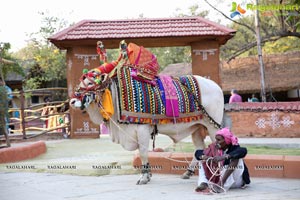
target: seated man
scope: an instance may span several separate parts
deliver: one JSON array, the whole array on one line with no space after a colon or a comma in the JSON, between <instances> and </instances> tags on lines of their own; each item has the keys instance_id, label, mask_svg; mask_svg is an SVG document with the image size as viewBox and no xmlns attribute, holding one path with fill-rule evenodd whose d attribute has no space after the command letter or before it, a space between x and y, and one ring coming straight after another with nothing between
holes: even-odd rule
<instances>
[{"instance_id":1,"label":"seated man","mask_svg":"<svg viewBox=\"0 0 300 200\"><path fill-rule=\"evenodd\" d=\"M216 132L216 142L212 144L206 149L204 151L200 150L195 152L195 157L200 160L199 165L199 173L198 186L196 189L197 192L203 192L208 190L209 182L213 183L211 189L215 192L219 192L226 191L231 188L241 188L250 183L250 179L248 170L243 160L247 153L247 149L239 146L237 137L232 134L228 128L224 128ZM220 162L223 163L223 167L219 167L220 173L216 169L218 168L217 164ZM210 164L205 160L211 160L212 164Z\"/></svg>"}]
</instances>

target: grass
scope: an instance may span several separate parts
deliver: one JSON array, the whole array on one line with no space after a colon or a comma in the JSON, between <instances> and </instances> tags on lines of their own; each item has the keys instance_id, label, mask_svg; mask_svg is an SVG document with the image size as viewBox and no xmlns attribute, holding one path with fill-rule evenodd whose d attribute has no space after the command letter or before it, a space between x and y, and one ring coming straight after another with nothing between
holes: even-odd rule
<instances>
[{"instance_id":1,"label":"grass","mask_svg":"<svg viewBox=\"0 0 300 200\"><path fill-rule=\"evenodd\" d=\"M277 148L265 146L254 146L246 145L243 147L246 147L248 151L248 154L267 155L285 155L296 156L300 156L300 149L298 148ZM174 151L177 152L194 152L194 147L192 143L183 142L179 142L175 147Z\"/></svg>"}]
</instances>

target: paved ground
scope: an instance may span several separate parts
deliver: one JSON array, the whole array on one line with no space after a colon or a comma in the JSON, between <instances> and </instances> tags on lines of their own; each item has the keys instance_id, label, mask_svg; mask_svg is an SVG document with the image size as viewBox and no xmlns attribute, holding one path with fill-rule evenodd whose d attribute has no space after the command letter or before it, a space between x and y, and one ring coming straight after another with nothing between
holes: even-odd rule
<instances>
[{"instance_id":1,"label":"paved ground","mask_svg":"<svg viewBox=\"0 0 300 200\"><path fill-rule=\"evenodd\" d=\"M79 199L88 200L105 200L109 199L124 200L183 199L191 200L196 199L264 199L300 199L300 180L290 179L252 178L252 182L249 187L244 190L239 189L231 190L225 194L204 195L194 192L197 181L196 175L189 180L181 180L178 175L168 175L154 174L150 183L146 185L134 185L139 177L136 170L132 169L132 156L137 152L130 152L123 150L121 146L112 143L108 137L103 137L98 140L65 140L47 141L47 153L34 159L16 163L9 163L0 165L0 200L36 200L40 199L47 200L55 200L66 199L75 200ZM267 146L279 145L281 147L287 147L299 148L300 143L299 138L272 139L260 139L252 138L250 139L240 139L240 144L253 144ZM168 138L162 137L157 138L157 147L172 147L172 143ZM120 166L123 170L110 170L96 169L91 166ZM61 165L71 167L75 165L76 169L54 169L50 167ZM33 166L36 169L20 169L20 168ZM23 144L12 144L15 145L25 145Z\"/></svg>"},{"instance_id":2,"label":"paved ground","mask_svg":"<svg viewBox=\"0 0 300 200\"><path fill-rule=\"evenodd\" d=\"M300 180L284 179L256 178L252 178L252 183L245 189L236 189L230 190L225 194L219 194L205 195L194 192L197 177L193 177L189 180L183 180L175 175L168 175L154 174L150 183L146 185L135 185L138 175L113 175L94 177L96 176L83 176L41 173L4 173L0 172L0 200L58 200L65 199L76 200L80 199L85 200L149 200L158 199L162 200L179 199L195 200L202 199L244 199L262 200L283 199L287 200L296 199L300 199Z\"/></svg>"}]
</instances>

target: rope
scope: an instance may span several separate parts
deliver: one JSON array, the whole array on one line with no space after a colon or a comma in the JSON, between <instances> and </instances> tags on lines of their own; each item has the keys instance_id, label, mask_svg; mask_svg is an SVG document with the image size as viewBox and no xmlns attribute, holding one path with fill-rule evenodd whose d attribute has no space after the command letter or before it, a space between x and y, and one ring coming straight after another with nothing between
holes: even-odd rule
<instances>
[{"instance_id":1,"label":"rope","mask_svg":"<svg viewBox=\"0 0 300 200\"><path fill-rule=\"evenodd\" d=\"M217 192L215 189L215 187L219 188L222 193L226 193L226 189L223 187L211 181L214 176L221 176L221 170L222 166L220 162L218 162L218 167L215 171L212 166L212 161L213 157L211 157L207 159L205 163L212 175L208 181L207 183L209 187L210 191L215 192L213 193L220 193L219 191ZM185 163L189 164L192 163L188 161L186 155L184 161L170 158L168 157L163 156L163 158L180 163ZM127 134L127 132L121 128L117 122L110 117L110 121L123 132L126 134ZM131 137L128 138L131 138L134 142L138 142L135 138ZM174 116L174 122L176 126L176 119ZM101 108L103 109L102 105L100 103ZM178 130L177 133L178 135ZM220 180L222 180L221 178ZM181 147L182 149L182 146Z\"/></svg>"},{"instance_id":2,"label":"rope","mask_svg":"<svg viewBox=\"0 0 300 200\"><path fill-rule=\"evenodd\" d=\"M207 113L207 112L199 100L195 95L194 93L190 91L190 90L186 85L182 84L187 90L190 93L197 99L197 102L200 106L201 110L203 113L210 121L212 123L218 128L222 127ZM178 162L184 162L188 164L189 165L192 163L190 162L189 162L186 155L185 156L185 161L172 159L165 157L164 158ZM122 129L118 124L118 123L114 121L110 116L109 118L115 126L119 128L119 130L120 130L126 134L128 133ZM172 111L173 113L174 125L177 126L175 114L174 109L173 101L171 101ZM105 84L105 87L101 86L101 89L109 87L110 84L112 80L109 78L107 82L106 81L102 84ZM81 96L89 92L92 92L90 91L86 91L80 94L80 96ZM179 133L178 128L176 128L176 134L178 137ZM138 143L138 141L130 136L130 137L133 141ZM99 103L98 105L105 111L103 108L103 106ZM180 143L180 148L183 153L183 149L181 144ZM154 140L153 142L153 148L155 147ZM94 80L93 83L95 84ZM155 127L154 130L155 132ZM148 146L147 149L149 148ZM168 90L167 92L169 92ZM82 82L82 79L81 80Z\"/></svg>"},{"instance_id":3,"label":"rope","mask_svg":"<svg viewBox=\"0 0 300 200\"><path fill-rule=\"evenodd\" d=\"M217 176L221 176L222 174L222 170L221 172L222 166L220 162L218 162L218 167L215 171L212 166L213 160L212 162L213 157L209 157L206 161L205 163L207 167L211 173L212 175L208 181L207 183L210 190L216 193L221 193L216 191L215 190L214 186L215 187L220 188L222 192L222 193L226 193L226 192L225 188L211 181L213 177ZM222 184L223 184L222 181L222 177L220 177L221 183Z\"/></svg>"},{"instance_id":4,"label":"rope","mask_svg":"<svg viewBox=\"0 0 300 200\"><path fill-rule=\"evenodd\" d=\"M119 123L115 121L115 120L110 117L109 116L109 120L112 121L113 124L120 130L124 133L127 134L127 131L123 130L119 125ZM178 160L172 159L173 161L180 162L184 162L188 164L189 166L191 162L188 161L186 154L185 155L185 161ZM174 114L174 108L172 100L171 102L172 108L175 127L176 125L177 127L176 118ZM103 111L107 114L105 110L102 105L103 104L98 104ZM130 136L131 140L137 143L139 142L134 138ZM154 132L158 132L157 129L156 125L154 128ZM176 132L177 137L179 134L178 128L176 128L177 131ZM180 143L180 148L182 152L183 150L182 145ZM154 142L153 140L153 142L153 149L155 145ZM170 159L171 158L163 157L166 159ZM105 85L108 87L109 87L109 84ZM156 131L155 129L156 126ZM86 94L85 92L84 94ZM147 148L148 150L148 147Z\"/></svg>"},{"instance_id":5,"label":"rope","mask_svg":"<svg viewBox=\"0 0 300 200\"><path fill-rule=\"evenodd\" d=\"M138 141L136 139L129 135L128 134L127 131L126 131L121 127L120 127L118 122L117 122L113 119L110 117L109 116L109 121L113 123L122 133L127 134L130 139L135 142L138 143ZM180 160L172 159L173 158L163 157L163 158L174 161L179 162L190 164L190 163L192 163L187 160L187 156L185 156L185 160L184 161ZM105 113L107 112L102 108L104 107L100 104L99 103L100 108L104 110ZM144 145L141 146L148 149L148 145L146 148ZM182 151L182 147L181 145L181 149ZM177 133L178 135L178 130Z\"/></svg>"}]
</instances>

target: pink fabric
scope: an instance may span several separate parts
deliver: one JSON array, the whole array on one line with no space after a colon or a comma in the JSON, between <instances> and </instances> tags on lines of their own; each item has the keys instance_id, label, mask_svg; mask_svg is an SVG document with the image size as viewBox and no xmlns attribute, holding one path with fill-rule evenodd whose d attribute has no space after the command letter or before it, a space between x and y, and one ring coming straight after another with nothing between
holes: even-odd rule
<instances>
[{"instance_id":1,"label":"pink fabric","mask_svg":"<svg viewBox=\"0 0 300 200\"><path fill-rule=\"evenodd\" d=\"M224 155L223 154L223 151L217 148L216 147L216 142L209 144L208 147L204 149L204 155L211 157L220 156ZM214 176L208 168L206 164L204 164L203 166L202 164L205 174L206 178L210 180L210 181L214 183L218 183L219 181L220 176ZM218 163L214 163L213 161L212 166L212 168L215 169L219 168L218 167Z\"/></svg>"},{"instance_id":2,"label":"pink fabric","mask_svg":"<svg viewBox=\"0 0 300 200\"><path fill-rule=\"evenodd\" d=\"M109 130L106 126L104 122L100 124L100 130L101 134L109 134Z\"/></svg>"},{"instance_id":3,"label":"pink fabric","mask_svg":"<svg viewBox=\"0 0 300 200\"><path fill-rule=\"evenodd\" d=\"M179 117L179 111L178 98L176 92L176 90L171 77L166 75L160 75L160 79L164 88L166 101L166 116L171 117Z\"/></svg>"},{"instance_id":4,"label":"pink fabric","mask_svg":"<svg viewBox=\"0 0 300 200\"><path fill-rule=\"evenodd\" d=\"M238 145L238 139L237 137L233 135L234 134L230 132L229 128L224 128L222 129L218 131L217 131L216 135L220 135L224 137L225 143L229 145L230 144L234 145Z\"/></svg>"},{"instance_id":5,"label":"pink fabric","mask_svg":"<svg viewBox=\"0 0 300 200\"><path fill-rule=\"evenodd\" d=\"M242 102L242 100L241 96L237 94L233 94L233 96L232 94L229 100L229 103L240 102Z\"/></svg>"}]
</instances>

